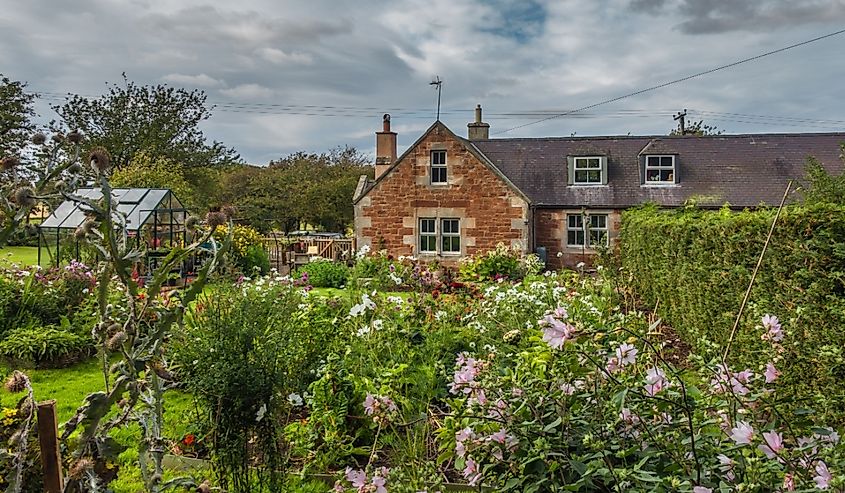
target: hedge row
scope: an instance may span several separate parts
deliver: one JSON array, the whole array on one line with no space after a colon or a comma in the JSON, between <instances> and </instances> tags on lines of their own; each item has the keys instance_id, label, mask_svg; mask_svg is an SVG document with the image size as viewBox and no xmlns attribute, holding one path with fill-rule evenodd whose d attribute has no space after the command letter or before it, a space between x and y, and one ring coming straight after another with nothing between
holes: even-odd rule
<instances>
[{"instance_id":1,"label":"hedge row","mask_svg":"<svg viewBox=\"0 0 845 493\"><path fill-rule=\"evenodd\" d=\"M756 281L732 350L731 366L743 367L760 352L773 352L770 344L762 340L761 318L765 313L779 316L787 336L784 341L785 353L770 355L783 374L777 385L788 385L798 398L811 398L805 404L813 403L818 411L833 412L839 421L844 417L845 349L845 207L831 205L787 206L782 212ZM710 357L719 354L729 335L746 289L776 211L769 209L738 212L689 209L669 211L650 206L624 212L620 237L620 260L625 280L642 302L651 307L703 356ZM763 368L752 368L759 376Z\"/></svg>"}]
</instances>

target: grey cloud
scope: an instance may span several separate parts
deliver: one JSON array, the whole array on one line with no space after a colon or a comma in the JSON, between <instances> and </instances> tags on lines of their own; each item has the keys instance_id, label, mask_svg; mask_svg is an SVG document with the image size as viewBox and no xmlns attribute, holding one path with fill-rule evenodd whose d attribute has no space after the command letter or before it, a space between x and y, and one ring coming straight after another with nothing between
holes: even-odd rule
<instances>
[{"instance_id":1,"label":"grey cloud","mask_svg":"<svg viewBox=\"0 0 845 493\"><path fill-rule=\"evenodd\" d=\"M788 1L772 0L752 2L729 0L684 0L679 9L680 14L687 19L678 25L682 32L689 34L706 34L736 31L765 31L774 28L799 26L809 24L836 23L845 20L845 0L826 1L812 0L794 0Z\"/></svg>"},{"instance_id":2,"label":"grey cloud","mask_svg":"<svg viewBox=\"0 0 845 493\"><path fill-rule=\"evenodd\" d=\"M629 7L632 10L636 12L642 12L653 13L657 12L665 6L667 0L631 0Z\"/></svg>"}]
</instances>

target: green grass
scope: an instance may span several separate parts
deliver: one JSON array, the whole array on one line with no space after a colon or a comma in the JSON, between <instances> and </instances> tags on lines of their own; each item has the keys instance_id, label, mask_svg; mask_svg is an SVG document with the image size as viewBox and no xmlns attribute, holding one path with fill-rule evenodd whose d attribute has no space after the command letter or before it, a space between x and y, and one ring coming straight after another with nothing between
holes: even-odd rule
<instances>
[{"instance_id":1,"label":"green grass","mask_svg":"<svg viewBox=\"0 0 845 493\"><path fill-rule=\"evenodd\" d=\"M14 263L27 266L38 264L38 247L20 246L8 246L0 249L0 266ZM48 263L49 261L45 252L44 254L43 263Z\"/></svg>"}]
</instances>

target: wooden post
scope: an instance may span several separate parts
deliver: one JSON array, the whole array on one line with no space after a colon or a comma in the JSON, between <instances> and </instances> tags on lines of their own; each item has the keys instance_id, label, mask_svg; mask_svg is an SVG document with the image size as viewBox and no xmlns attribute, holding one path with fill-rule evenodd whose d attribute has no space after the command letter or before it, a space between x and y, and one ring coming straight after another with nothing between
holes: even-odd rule
<instances>
[{"instance_id":1,"label":"wooden post","mask_svg":"<svg viewBox=\"0 0 845 493\"><path fill-rule=\"evenodd\" d=\"M43 470L44 488L45 493L61 493L63 489L63 481L58 436L57 418L55 400L48 400L37 404L37 424Z\"/></svg>"}]
</instances>

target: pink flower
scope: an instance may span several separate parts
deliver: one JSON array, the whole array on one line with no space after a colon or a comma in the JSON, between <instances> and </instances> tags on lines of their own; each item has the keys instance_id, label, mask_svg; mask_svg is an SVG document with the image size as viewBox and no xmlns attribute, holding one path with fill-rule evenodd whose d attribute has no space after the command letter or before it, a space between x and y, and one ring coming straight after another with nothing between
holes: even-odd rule
<instances>
[{"instance_id":1,"label":"pink flower","mask_svg":"<svg viewBox=\"0 0 845 493\"><path fill-rule=\"evenodd\" d=\"M481 474L479 471L478 463L471 458L467 458L464 469L462 473L465 478L467 479L470 486L475 486L481 478Z\"/></svg>"},{"instance_id":2,"label":"pink flower","mask_svg":"<svg viewBox=\"0 0 845 493\"><path fill-rule=\"evenodd\" d=\"M624 366L635 363L638 351L634 345L630 344L624 343L616 349L616 357L620 365Z\"/></svg>"},{"instance_id":3,"label":"pink flower","mask_svg":"<svg viewBox=\"0 0 845 493\"><path fill-rule=\"evenodd\" d=\"M754 431L752 426L748 422L742 421L737 422L737 426L731 429L732 433L730 437L736 444L750 444L754 436Z\"/></svg>"},{"instance_id":4,"label":"pink flower","mask_svg":"<svg viewBox=\"0 0 845 493\"><path fill-rule=\"evenodd\" d=\"M376 408L377 402L376 397L372 394L368 393L365 399L363 404L365 411L366 415L372 415L376 412Z\"/></svg>"},{"instance_id":5,"label":"pink flower","mask_svg":"<svg viewBox=\"0 0 845 493\"><path fill-rule=\"evenodd\" d=\"M346 479L351 483L353 487L360 488L366 485L367 478L366 473L362 470L354 470L348 466L346 469Z\"/></svg>"},{"instance_id":6,"label":"pink flower","mask_svg":"<svg viewBox=\"0 0 845 493\"><path fill-rule=\"evenodd\" d=\"M769 314L762 317L762 322L763 326L768 332L762 336L765 339L778 342L782 341L784 337L781 326L777 317Z\"/></svg>"},{"instance_id":7,"label":"pink flower","mask_svg":"<svg viewBox=\"0 0 845 493\"><path fill-rule=\"evenodd\" d=\"M550 315L547 315L540 323L543 327L543 341L548 343L551 348L556 349L562 348L566 341L572 338L572 336L575 330L575 327L569 324L561 322Z\"/></svg>"},{"instance_id":8,"label":"pink flower","mask_svg":"<svg viewBox=\"0 0 845 493\"><path fill-rule=\"evenodd\" d=\"M815 465L816 476L813 478L816 483L817 487L824 490L829 488L829 484L832 479L832 475L824 461L820 461Z\"/></svg>"},{"instance_id":9,"label":"pink flower","mask_svg":"<svg viewBox=\"0 0 845 493\"><path fill-rule=\"evenodd\" d=\"M631 425L636 424L640 421L640 417L631 412L629 408L623 408L620 413L620 419L627 424Z\"/></svg>"},{"instance_id":10,"label":"pink flower","mask_svg":"<svg viewBox=\"0 0 845 493\"><path fill-rule=\"evenodd\" d=\"M764 444L761 444L758 448L765 453L768 458L775 458L779 452L784 449L782 433L771 431L762 433Z\"/></svg>"},{"instance_id":11,"label":"pink flower","mask_svg":"<svg viewBox=\"0 0 845 493\"><path fill-rule=\"evenodd\" d=\"M788 473L784 475L783 487L784 491L795 491L795 487L794 478L793 474L789 473Z\"/></svg>"},{"instance_id":12,"label":"pink flower","mask_svg":"<svg viewBox=\"0 0 845 493\"><path fill-rule=\"evenodd\" d=\"M665 374L660 368L652 368L647 371L645 391L651 396L653 396L660 392L669 386L670 382L666 378Z\"/></svg>"},{"instance_id":13,"label":"pink flower","mask_svg":"<svg viewBox=\"0 0 845 493\"><path fill-rule=\"evenodd\" d=\"M773 363L769 362L766 366L766 369L764 374L766 383L771 383L775 381L779 377L781 373L777 370Z\"/></svg>"},{"instance_id":14,"label":"pink flower","mask_svg":"<svg viewBox=\"0 0 845 493\"><path fill-rule=\"evenodd\" d=\"M699 486L697 486L693 488L693 493L712 493L713 490L710 488Z\"/></svg>"},{"instance_id":15,"label":"pink flower","mask_svg":"<svg viewBox=\"0 0 845 493\"><path fill-rule=\"evenodd\" d=\"M556 318L561 319L565 319L568 317L568 313L565 307L557 307L553 312L553 316Z\"/></svg>"}]
</instances>

